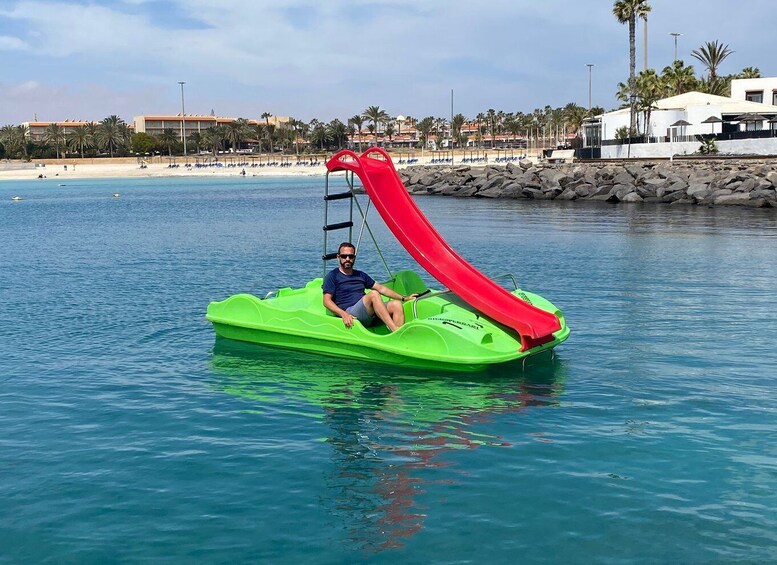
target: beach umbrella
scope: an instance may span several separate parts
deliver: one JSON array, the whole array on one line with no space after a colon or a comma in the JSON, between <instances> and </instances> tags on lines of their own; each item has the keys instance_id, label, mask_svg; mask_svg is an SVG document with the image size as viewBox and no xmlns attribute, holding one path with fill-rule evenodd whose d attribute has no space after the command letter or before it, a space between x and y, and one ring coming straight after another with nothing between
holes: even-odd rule
<instances>
[{"instance_id":1,"label":"beach umbrella","mask_svg":"<svg viewBox=\"0 0 777 565\"><path fill-rule=\"evenodd\" d=\"M742 123L761 123L767 119L766 117L760 114L754 113L747 113L737 117L736 120Z\"/></svg>"},{"instance_id":2,"label":"beach umbrella","mask_svg":"<svg viewBox=\"0 0 777 565\"><path fill-rule=\"evenodd\" d=\"M685 120L681 119L677 121L670 125L670 129L674 128L678 128L693 125L689 122ZM676 130L675 133L676 135Z\"/></svg>"},{"instance_id":3,"label":"beach umbrella","mask_svg":"<svg viewBox=\"0 0 777 565\"><path fill-rule=\"evenodd\" d=\"M756 113L747 113L739 116L734 120L747 123L750 122L761 122L767 120L766 116Z\"/></svg>"},{"instance_id":4,"label":"beach umbrella","mask_svg":"<svg viewBox=\"0 0 777 565\"><path fill-rule=\"evenodd\" d=\"M702 121L701 123L707 123L711 124L711 133L714 133L714 124L717 123L722 123L723 120L719 117L713 115Z\"/></svg>"}]
</instances>

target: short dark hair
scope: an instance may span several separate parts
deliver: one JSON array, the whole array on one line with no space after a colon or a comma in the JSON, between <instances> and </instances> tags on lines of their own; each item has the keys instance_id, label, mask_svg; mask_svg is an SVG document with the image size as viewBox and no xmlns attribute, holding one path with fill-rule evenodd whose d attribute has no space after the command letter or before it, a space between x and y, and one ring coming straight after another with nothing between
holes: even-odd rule
<instances>
[{"instance_id":1,"label":"short dark hair","mask_svg":"<svg viewBox=\"0 0 777 565\"><path fill-rule=\"evenodd\" d=\"M353 248L355 253L356 249L356 248L351 242L345 241L340 244L338 248L338 254L340 254L342 250L342 248L347 247Z\"/></svg>"}]
</instances>

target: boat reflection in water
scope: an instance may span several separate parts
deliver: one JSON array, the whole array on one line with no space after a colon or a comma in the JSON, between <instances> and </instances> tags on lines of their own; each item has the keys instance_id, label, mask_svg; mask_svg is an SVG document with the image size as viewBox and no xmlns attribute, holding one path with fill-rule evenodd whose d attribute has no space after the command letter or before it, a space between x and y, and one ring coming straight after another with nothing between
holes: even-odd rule
<instances>
[{"instance_id":1,"label":"boat reflection in water","mask_svg":"<svg viewBox=\"0 0 777 565\"><path fill-rule=\"evenodd\" d=\"M324 423L327 429L325 440L331 447L333 468L325 477L332 497L325 501L330 512L344 521L350 538L359 548L372 552L397 546L424 526L425 512L417 501L433 482L456 483L456 468L439 472L453 463L445 454L454 450L511 446L511 441L480 428L494 429L497 415L520 414L532 408L556 405L563 386L564 361L548 353L533 357L524 362L499 366L478 374L437 373L321 357L217 339L212 362L218 380L212 385L219 390L254 402L251 412L285 414L296 418L308 416Z\"/></svg>"}]
</instances>

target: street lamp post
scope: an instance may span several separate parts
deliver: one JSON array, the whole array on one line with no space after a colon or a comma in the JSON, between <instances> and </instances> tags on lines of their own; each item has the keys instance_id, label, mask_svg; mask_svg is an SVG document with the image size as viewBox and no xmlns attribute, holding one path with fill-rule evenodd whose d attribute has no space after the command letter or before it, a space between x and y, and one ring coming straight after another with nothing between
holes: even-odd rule
<instances>
[{"instance_id":1,"label":"street lamp post","mask_svg":"<svg viewBox=\"0 0 777 565\"><path fill-rule=\"evenodd\" d=\"M589 72L589 103L588 107L590 112L592 108L592 69L594 65L595 64L585 64L588 68Z\"/></svg>"},{"instance_id":2,"label":"street lamp post","mask_svg":"<svg viewBox=\"0 0 777 565\"><path fill-rule=\"evenodd\" d=\"M183 145L183 150L185 158L187 156L186 133L185 113L184 96L184 87L185 81L179 81L181 88L182 125L181 133Z\"/></svg>"},{"instance_id":3,"label":"street lamp post","mask_svg":"<svg viewBox=\"0 0 777 565\"><path fill-rule=\"evenodd\" d=\"M674 37L674 57L673 61L677 61L677 51L678 37L682 35L681 33L677 32L671 32L670 35Z\"/></svg>"}]
</instances>

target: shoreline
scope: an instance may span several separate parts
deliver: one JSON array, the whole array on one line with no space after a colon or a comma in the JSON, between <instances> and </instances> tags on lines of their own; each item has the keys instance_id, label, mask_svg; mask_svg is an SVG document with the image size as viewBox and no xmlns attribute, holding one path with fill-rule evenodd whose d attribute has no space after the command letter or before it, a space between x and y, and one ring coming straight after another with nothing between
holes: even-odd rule
<instances>
[{"instance_id":1,"label":"shoreline","mask_svg":"<svg viewBox=\"0 0 777 565\"><path fill-rule=\"evenodd\" d=\"M0 181L16 181L47 180L51 181L123 178L161 178L178 177L182 178L225 177L315 176L326 174L325 166L309 167L232 167L224 166L199 169L183 167L171 168L164 164L152 164L142 168L136 164L78 164L74 165L61 165L41 167L29 169L0 170ZM245 176L241 173L245 169Z\"/></svg>"},{"instance_id":2,"label":"shoreline","mask_svg":"<svg viewBox=\"0 0 777 565\"><path fill-rule=\"evenodd\" d=\"M0 160L0 181L38 180L47 179L52 180L75 179L191 177L225 177L232 176L263 177L324 176L327 171L322 156L311 156L319 160L320 165L310 166L301 166L293 163L289 166L267 165L259 166L257 156L247 156L241 161L241 156L229 156L218 162L222 166L184 166L182 158L171 158L163 157L163 161L141 165L136 158L71 158L42 160L29 163L4 163L11 166L26 166L30 168L17 168L5 169ZM443 167L452 165L432 162L440 156L433 154L414 155L415 162L411 164L401 163L398 161L408 156L401 154L391 155L397 170L415 166ZM497 157L504 156L505 152L493 151L489 155L491 164L505 164L496 161ZM488 162L467 164L473 167L486 167ZM464 155L455 155L457 163L453 166L459 166ZM270 160L266 155L260 159ZM287 159L296 156L283 156ZM175 166L169 166L170 160ZM276 159L282 159L279 155Z\"/></svg>"},{"instance_id":3,"label":"shoreline","mask_svg":"<svg viewBox=\"0 0 777 565\"><path fill-rule=\"evenodd\" d=\"M703 205L728 205L777 209L777 163L764 160L745 163L741 161L671 162L579 163L559 164L523 159L517 163L431 164L433 156L417 159L417 163L396 165L401 179L410 194L484 198L563 200L598 200L610 202L652 203ZM0 181L15 181L46 180L63 184L68 181L92 179L149 178L302 177L323 177L327 171L323 159L316 166L259 166L246 161L221 162L221 166L189 167L155 163L142 166L132 159L96 163L74 162L22 169L0 170Z\"/></svg>"}]
</instances>

